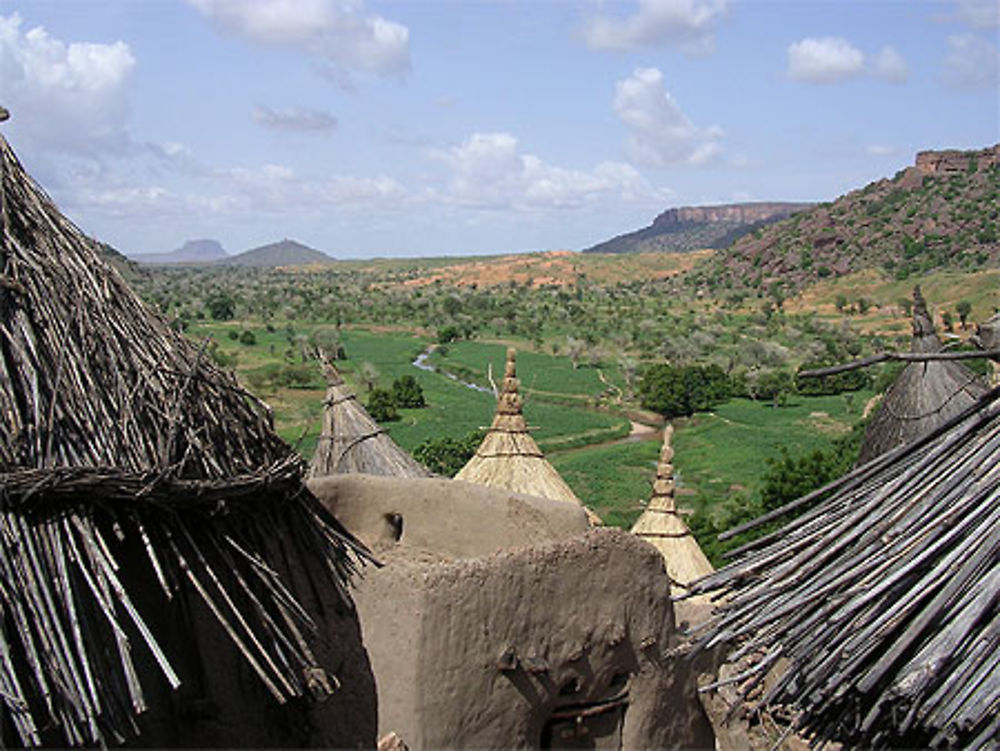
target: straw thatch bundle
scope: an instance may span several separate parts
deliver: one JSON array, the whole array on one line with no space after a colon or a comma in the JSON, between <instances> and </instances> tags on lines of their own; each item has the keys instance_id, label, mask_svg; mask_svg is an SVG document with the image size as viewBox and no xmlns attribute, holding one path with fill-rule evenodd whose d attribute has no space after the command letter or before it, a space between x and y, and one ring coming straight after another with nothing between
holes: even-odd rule
<instances>
[{"instance_id":1,"label":"straw thatch bundle","mask_svg":"<svg viewBox=\"0 0 1000 751\"><path fill-rule=\"evenodd\" d=\"M830 497L781 529L735 551L737 561L692 586L694 594L723 589L730 595L701 640L702 647L734 641L739 647L730 658L754 656L755 667L739 676L746 698L773 666L774 672L758 705L786 705L799 712L796 726L819 737L861 746L996 748L1000 741L1000 389L991 390L964 412L912 444L894 449L821 489L757 521L726 533L731 535L808 504L828 492Z\"/></svg>"},{"instance_id":2,"label":"straw thatch bundle","mask_svg":"<svg viewBox=\"0 0 1000 751\"><path fill-rule=\"evenodd\" d=\"M547 460L530 434L522 413L523 403L519 393L519 382L516 376L516 351L511 347L507 352L503 383L499 394L495 416L482 443L467 464L455 475L454 479L582 505L580 501L556 470ZM585 509L592 524L601 524L600 519L589 509Z\"/></svg>"},{"instance_id":3,"label":"straw thatch bundle","mask_svg":"<svg viewBox=\"0 0 1000 751\"><path fill-rule=\"evenodd\" d=\"M276 561L316 561L341 591L354 565L348 551L361 549L303 486L301 463L271 429L267 409L159 317L150 313L115 272L101 260L97 244L72 225L25 172L5 139L0 136L0 611L0 714L22 744L74 745L119 742L137 731L135 716L147 707L147 692L155 680L179 685L174 654L168 654L147 622L160 613L142 611L136 603L189 597L204 602L257 677L280 703L325 682L305 637L314 625L275 572Z\"/></svg>"},{"instance_id":4,"label":"straw thatch bundle","mask_svg":"<svg viewBox=\"0 0 1000 751\"><path fill-rule=\"evenodd\" d=\"M864 463L889 450L918 438L967 408L986 391L986 385L972 372L958 361L929 361L908 363L888 391L868 425L859 455L859 463ZM920 289L916 287L913 293L914 298L912 323L913 331L911 352L925 354L941 352L942 347Z\"/></svg>"},{"instance_id":5,"label":"straw thatch bundle","mask_svg":"<svg viewBox=\"0 0 1000 751\"><path fill-rule=\"evenodd\" d=\"M664 557L673 595L684 595L693 581L712 573L714 569L678 512L675 502L672 459L674 454L671 444L674 427L669 423L664 430L664 439L651 498L646 508L634 525L631 531L657 548Z\"/></svg>"},{"instance_id":6,"label":"straw thatch bundle","mask_svg":"<svg viewBox=\"0 0 1000 751\"><path fill-rule=\"evenodd\" d=\"M323 427L308 473L310 479L344 473L359 473L403 477L430 477L432 473L416 461L385 433L360 403L355 393L348 388L336 368L328 362L323 363L328 388L324 402Z\"/></svg>"}]
</instances>

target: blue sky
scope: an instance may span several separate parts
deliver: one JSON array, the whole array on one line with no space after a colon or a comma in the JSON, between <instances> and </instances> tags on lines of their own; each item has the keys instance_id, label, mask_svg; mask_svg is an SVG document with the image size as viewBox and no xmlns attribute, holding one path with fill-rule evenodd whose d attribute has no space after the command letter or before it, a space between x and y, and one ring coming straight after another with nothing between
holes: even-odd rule
<instances>
[{"instance_id":1,"label":"blue sky","mask_svg":"<svg viewBox=\"0 0 1000 751\"><path fill-rule=\"evenodd\" d=\"M83 230L130 254L169 251L194 238L217 238L231 254L288 236L341 258L470 254L581 248L647 224L668 207L752 200L827 200L906 167L921 148L981 148L1000 141L1000 77L997 0L893 1L631 0L627 1L304 0L0 0L0 101L13 115L0 127L30 171Z\"/></svg>"}]
</instances>

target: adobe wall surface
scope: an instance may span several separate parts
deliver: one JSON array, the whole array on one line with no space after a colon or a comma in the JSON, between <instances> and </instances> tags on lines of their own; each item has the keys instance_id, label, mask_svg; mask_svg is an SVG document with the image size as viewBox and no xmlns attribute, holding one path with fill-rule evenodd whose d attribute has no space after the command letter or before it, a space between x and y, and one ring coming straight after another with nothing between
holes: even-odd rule
<instances>
[{"instance_id":1,"label":"adobe wall surface","mask_svg":"<svg viewBox=\"0 0 1000 751\"><path fill-rule=\"evenodd\" d=\"M588 722L602 722L601 707L625 703L619 739L624 748L712 748L713 736L695 692L693 669L670 652L677 644L668 580L662 558L651 546L623 531L604 528L570 538L473 559L445 561L424 550L400 546L383 549L384 568L368 572L355 594L379 692L379 735L395 730L411 748L539 748L549 719L589 707L599 707ZM602 740L594 734L591 747L601 747Z\"/></svg>"},{"instance_id":2,"label":"adobe wall surface","mask_svg":"<svg viewBox=\"0 0 1000 751\"><path fill-rule=\"evenodd\" d=\"M485 555L510 547L533 544L580 534L589 528L584 509L579 506L443 478L401 478L354 474L344 474L310 480L308 486L345 527L374 549L396 544L394 527L388 516L397 515L402 534L398 541L403 547L428 550L444 556L465 557Z\"/></svg>"}]
</instances>

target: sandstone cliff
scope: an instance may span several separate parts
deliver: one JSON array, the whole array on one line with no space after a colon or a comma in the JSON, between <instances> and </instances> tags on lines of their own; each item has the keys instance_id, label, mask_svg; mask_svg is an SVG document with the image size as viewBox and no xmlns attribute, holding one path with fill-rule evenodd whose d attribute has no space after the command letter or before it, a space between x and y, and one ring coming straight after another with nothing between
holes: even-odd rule
<instances>
[{"instance_id":1,"label":"sandstone cliff","mask_svg":"<svg viewBox=\"0 0 1000 751\"><path fill-rule=\"evenodd\" d=\"M761 202L672 208L658 215L649 227L605 241L583 251L598 253L621 253L654 251L667 252L684 252L709 248L726 248L738 238L762 226L788 217L797 212L808 208L813 204L781 202Z\"/></svg>"}]
</instances>

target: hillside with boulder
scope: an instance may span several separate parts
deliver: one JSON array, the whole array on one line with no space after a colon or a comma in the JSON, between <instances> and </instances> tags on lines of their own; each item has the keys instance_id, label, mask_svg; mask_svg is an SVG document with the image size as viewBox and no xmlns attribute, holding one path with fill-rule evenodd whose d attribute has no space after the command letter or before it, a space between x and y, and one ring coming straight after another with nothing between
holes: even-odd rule
<instances>
[{"instance_id":1,"label":"hillside with boulder","mask_svg":"<svg viewBox=\"0 0 1000 751\"><path fill-rule=\"evenodd\" d=\"M822 204L739 239L729 249L710 258L690 276L693 284L711 289L780 288L791 291L823 279L875 267L900 280L938 269L977 270L1000 265L1000 144L980 151L929 151L918 154L914 165L898 172L893 178L879 180L828 203Z\"/></svg>"},{"instance_id":2,"label":"hillside with boulder","mask_svg":"<svg viewBox=\"0 0 1000 751\"><path fill-rule=\"evenodd\" d=\"M586 249L583 253L686 252L727 247L740 237L758 228L788 217L814 205L809 203L767 202L671 208L657 216L650 226L637 231L621 235Z\"/></svg>"}]
</instances>

